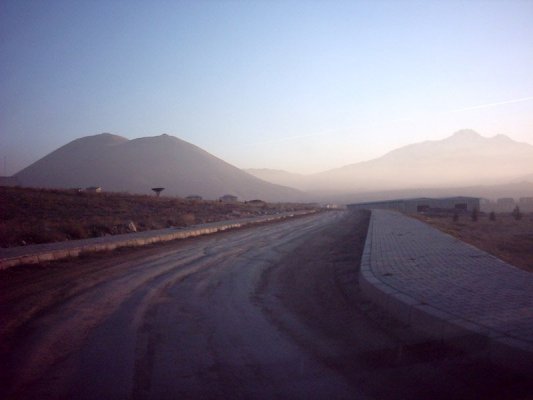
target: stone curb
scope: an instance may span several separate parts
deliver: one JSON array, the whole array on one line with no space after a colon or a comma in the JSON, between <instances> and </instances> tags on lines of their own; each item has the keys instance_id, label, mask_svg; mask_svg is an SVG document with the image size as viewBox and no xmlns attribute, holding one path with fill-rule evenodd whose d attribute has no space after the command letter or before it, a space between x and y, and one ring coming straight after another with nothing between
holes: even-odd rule
<instances>
[{"instance_id":1,"label":"stone curb","mask_svg":"<svg viewBox=\"0 0 533 400\"><path fill-rule=\"evenodd\" d=\"M394 318L410 327L423 336L426 340L444 343L460 349L469 353L473 353L489 360L494 364L522 373L531 373L533 369L533 347L531 343L513 338L470 321L459 318L446 311L433 306L403 293L400 288L393 287L379 279L372 270L372 243L374 218L372 214L370 220L361 262L359 281L360 288L364 297L388 313Z\"/></svg>"},{"instance_id":2,"label":"stone curb","mask_svg":"<svg viewBox=\"0 0 533 400\"><path fill-rule=\"evenodd\" d=\"M231 229L240 228L252 225L283 220L299 216L314 214L315 210L305 210L250 218L218 222L194 226L187 228L175 228L118 235L99 238L77 240L46 244L31 245L22 247L0 249L0 270L2 270L20 265L35 264L57 260L68 257L77 257L82 253L87 253L113 250L123 247L134 247L147 245L155 243L206 235Z\"/></svg>"}]
</instances>

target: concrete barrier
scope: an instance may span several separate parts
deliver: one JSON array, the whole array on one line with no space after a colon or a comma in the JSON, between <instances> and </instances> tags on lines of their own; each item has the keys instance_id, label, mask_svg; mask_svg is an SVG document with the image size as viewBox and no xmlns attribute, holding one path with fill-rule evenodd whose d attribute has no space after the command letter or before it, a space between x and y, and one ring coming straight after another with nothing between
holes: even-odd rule
<instances>
[{"instance_id":1,"label":"concrete barrier","mask_svg":"<svg viewBox=\"0 0 533 400\"><path fill-rule=\"evenodd\" d=\"M86 239L55 243L24 246L14 248L0 249L0 270L14 267L20 265L44 263L69 257L78 257L82 252L87 253L113 250L123 247L137 247L155 243L200 236L248 226L258 224L284 220L290 218L317 213L316 210L306 210L304 211L289 212L237 220L224 221L183 228L175 228L118 235L101 238Z\"/></svg>"}]
</instances>

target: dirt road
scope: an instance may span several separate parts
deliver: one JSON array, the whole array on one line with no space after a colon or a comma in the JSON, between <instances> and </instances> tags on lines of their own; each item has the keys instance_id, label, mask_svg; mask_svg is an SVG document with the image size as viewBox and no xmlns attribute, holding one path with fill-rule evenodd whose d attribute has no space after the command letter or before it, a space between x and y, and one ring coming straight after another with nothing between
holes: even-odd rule
<instances>
[{"instance_id":1,"label":"dirt road","mask_svg":"<svg viewBox=\"0 0 533 400\"><path fill-rule=\"evenodd\" d=\"M300 399L384 399L529 398L533 391L528 379L489 367L469 356L436 344L420 342L414 334L360 298L357 285L357 269L366 231L367 215L332 212L289 221L145 248L125 250L41 267L17 268L0 273L0 346L1 372L0 398L27 399Z\"/></svg>"}]
</instances>

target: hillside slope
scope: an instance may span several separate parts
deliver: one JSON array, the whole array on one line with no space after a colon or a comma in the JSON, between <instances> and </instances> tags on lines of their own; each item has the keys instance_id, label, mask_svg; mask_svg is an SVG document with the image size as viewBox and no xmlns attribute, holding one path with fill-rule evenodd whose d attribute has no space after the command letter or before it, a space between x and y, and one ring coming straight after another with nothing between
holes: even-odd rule
<instances>
[{"instance_id":1,"label":"hillside slope","mask_svg":"<svg viewBox=\"0 0 533 400\"><path fill-rule=\"evenodd\" d=\"M257 169L247 169L244 171L258 178L268 182L298 189L303 191L307 186L308 176L306 175L293 173L282 170L274 169L262 168Z\"/></svg>"},{"instance_id":2,"label":"hillside slope","mask_svg":"<svg viewBox=\"0 0 533 400\"><path fill-rule=\"evenodd\" d=\"M163 194L170 195L185 196L195 194L210 199L215 199L224 194L236 195L244 201L257 198L269 201L301 201L305 196L297 190L263 181L227 163L196 146L175 137L167 135L129 140L123 137L105 133L75 140L53 152L24 169L14 176L21 186L66 188L100 186L106 191L140 193L150 193L151 187L165 187Z\"/></svg>"}]
</instances>

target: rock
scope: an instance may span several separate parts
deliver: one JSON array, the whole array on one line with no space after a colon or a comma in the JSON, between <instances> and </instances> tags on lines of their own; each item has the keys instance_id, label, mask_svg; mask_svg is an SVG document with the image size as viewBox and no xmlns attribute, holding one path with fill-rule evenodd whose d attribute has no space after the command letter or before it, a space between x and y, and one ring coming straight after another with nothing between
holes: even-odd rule
<instances>
[{"instance_id":1,"label":"rock","mask_svg":"<svg viewBox=\"0 0 533 400\"><path fill-rule=\"evenodd\" d=\"M137 232L137 229L135 223L133 221L129 221L129 223L127 225L127 229L131 232Z\"/></svg>"}]
</instances>

